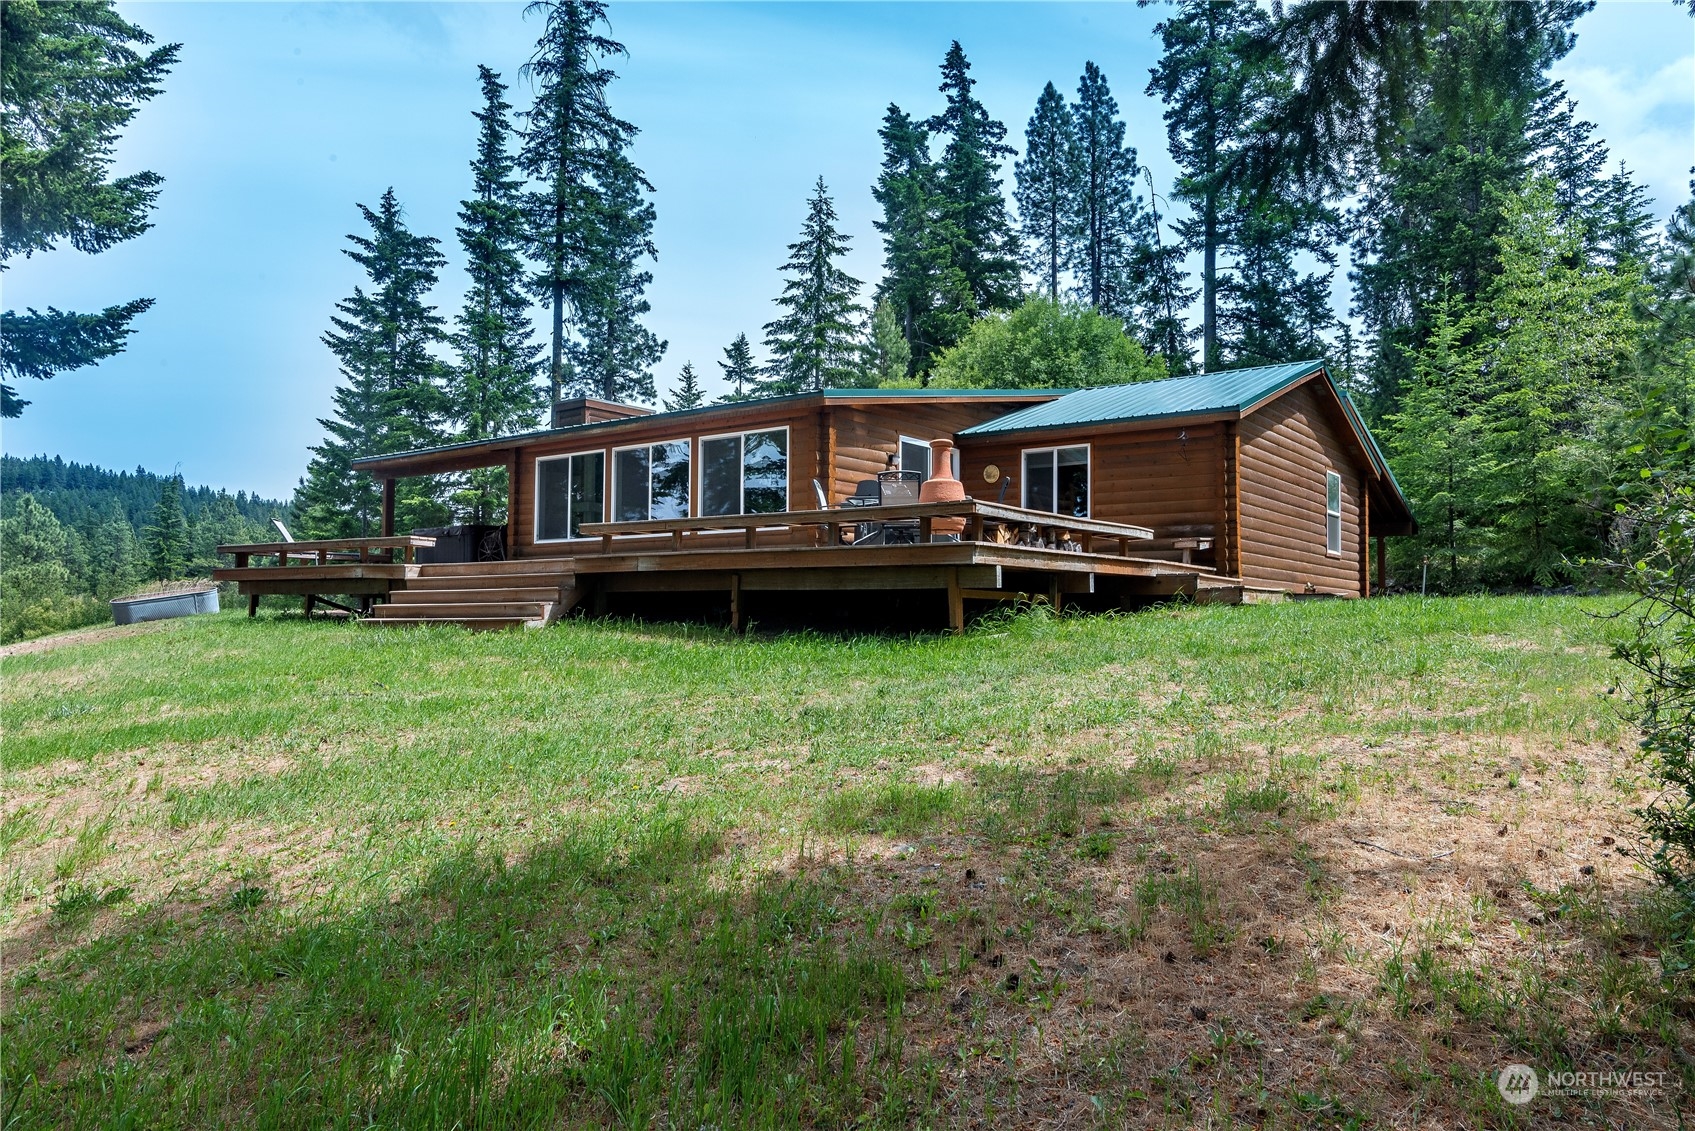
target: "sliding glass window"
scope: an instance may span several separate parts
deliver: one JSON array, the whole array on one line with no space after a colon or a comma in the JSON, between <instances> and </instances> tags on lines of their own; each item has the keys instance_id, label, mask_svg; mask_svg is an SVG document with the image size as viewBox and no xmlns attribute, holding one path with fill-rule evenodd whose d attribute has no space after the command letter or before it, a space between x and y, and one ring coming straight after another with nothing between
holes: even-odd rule
<instances>
[{"instance_id":1,"label":"sliding glass window","mask_svg":"<svg viewBox=\"0 0 1695 1131\"><path fill-rule=\"evenodd\" d=\"M1078 517L1087 517L1090 513L1089 490L1089 447L1085 446L1028 450L1023 453L1023 504L1026 508Z\"/></svg>"},{"instance_id":2,"label":"sliding glass window","mask_svg":"<svg viewBox=\"0 0 1695 1131\"><path fill-rule=\"evenodd\" d=\"M680 440L647 446L615 450L613 454L613 474L614 522L689 517L690 474L690 440Z\"/></svg>"},{"instance_id":3,"label":"sliding glass window","mask_svg":"<svg viewBox=\"0 0 1695 1131\"><path fill-rule=\"evenodd\" d=\"M535 478L535 542L561 541L581 537L580 529L583 523L603 521L604 515L605 480L605 453L597 452L537 459Z\"/></svg>"},{"instance_id":4,"label":"sliding glass window","mask_svg":"<svg viewBox=\"0 0 1695 1131\"><path fill-rule=\"evenodd\" d=\"M703 438L700 445L701 473L701 514L708 516L744 514L779 513L787 510L788 476L787 428Z\"/></svg>"}]
</instances>

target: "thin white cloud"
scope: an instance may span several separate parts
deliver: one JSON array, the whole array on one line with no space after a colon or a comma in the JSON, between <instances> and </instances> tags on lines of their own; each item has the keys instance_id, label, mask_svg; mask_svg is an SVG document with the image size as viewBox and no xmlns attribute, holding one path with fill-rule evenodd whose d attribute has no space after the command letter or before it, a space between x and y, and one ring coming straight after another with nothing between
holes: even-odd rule
<instances>
[{"instance_id":1,"label":"thin white cloud","mask_svg":"<svg viewBox=\"0 0 1695 1131\"><path fill-rule=\"evenodd\" d=\"M1554 69L1554 77L1562 79L1577 102L1578 116L1595 122L1615 161L1623 161L1655 198L1655 213L1664 216L1688 198L1691 165L1695 165L1695 52L1661 65L1651 72L1633 67L1626 59L1608 66L1562 64Z\"/></svg>"}]
</instances>

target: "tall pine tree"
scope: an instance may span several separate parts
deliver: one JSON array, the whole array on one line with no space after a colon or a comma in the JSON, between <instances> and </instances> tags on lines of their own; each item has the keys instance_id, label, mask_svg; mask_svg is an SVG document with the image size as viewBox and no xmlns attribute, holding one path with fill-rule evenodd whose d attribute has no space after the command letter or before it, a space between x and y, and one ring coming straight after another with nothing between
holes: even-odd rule
<instances>
[{"instance_id":1,"label":"tall pine tree","mask_svg":"<svg viewBox=\"0 0 1695 1131\"><path fill-rule=\"evenodd\" d=\"M64 240L84 253L97 253L144 233L163 179L147 171L109 178L118 133L153 96L178 55L179 44L141 51L153 38L118 15L112 0L69 3L10 0L0 6L0 271L14 257L49 251ZM43 379L98 362L123 350L135 318L153 304L143 297L90 313L35 309L0 314L0 417L18 417L26 404L11 381L23 377Z\"/></svg>"},{"instance_id":2,"label":"tall pine tree","mask_svg":"<svg viewBox=\"0 0 1695 1131\"><path fill-rule=\"evenodd\" d=\"M1135 150L1124 145L1125 127L1104 75L1093 62L1088 62L1082 76L1073 113L1077 138L1078 162L1068 263L1075 281L1074 291L1078 301L1128 323L1134 323L1138 281L1133 272L1140 252L1152 237L1136 184L1138 172Z\"/></svg>"},{"instance_id":3,"label":"tall pine tree","mask_svg":"<svg viewBox=\"0 0 1695 1131\"><path fill-rule=\"evenodd\" d=\"M928 121L929 130L947 141L937 165L937 180L945 206L945 216L955 227L952 249L953 265L961 272L976 314L1015 309L1021 298L1017 237L1007 211L1000 180L1000 163L1015 152L1005 144L1006 127L990 116L982 103L972 92L976 81L969 76L970 65L958 41L953 42L941 67L943 79L939 89L947 97L945 110Z\"/></svg>"},{"instance_id":4,"label":"tall pine tree","mask_svg":"<svg viewBox=\"0 0 1695 1131\"><path fill-rule=\"evenodd\" d=\"M641 172L621 151L612 154L598 180L598 200L586 235L590 254L585 290L577 304L576 336L568 347L578 392L608 400L653 403L656 395L652 369L668 347L640 322L652 308L644 293L653 276L641 264L656 254L651 234L655 218L654 207L642 194L651 190Z\"/></svg>"},{"instance_id":5,"label":"tall pine tree","mask_svg":"<svg viewBox=\"0 0 1695 1131\"><path fill-rule=\"evenodd\" d=\"M1024 158L1015 164L1015 198L1020 216L1025 268L1039 280L1039 287L1053 303L1058 301L1061 275L1067 255L1081 163L1075 124L1063 97L1050 81L1042 92L1026 129Z\"/></svg>"},{"instance_id":6,"label":"tall pine tree","mask_svg":"<svg viewBox=\"0 0 1695 1131\"><path fill-rule=\"evenodd\" d=\"M652 254L653 208L643 195L653 189L626 154L636 127L611 113L606 92L615 75L604 60L626 53L623 45L598 31L608 25L605 5L598 0L535 0L525 11L544 13L545 27L525 71L537 90L528 114L519 165L539 185L527 199L531 257L542 265L533 286L551 307L550 390L557 401L572 383L581 391L613 399L653 397L651 367L664 348L638 321L648 306L642 294L651 277L637 265ZM580 336L574 345L567 340L573 326Z\"/></svg>"},{"instance_id":7,"label":"tall pine tree","mask_svg":"<svg viewBox=\"0 0 1695 1131\"><path fill-rule=\"evenodd\" d=\"M478 441L539 426L544 405L537 378L540 371L539 348L533 340L523 258L524 218L521 181L514 176L515 164L510 149L509 105L499 75L486 67L478 67L484 106L474 114L479 124L476 158L472 161L473 197L461 202L457 234L466 257L468 288L454 338L458 361L449 374L447 400L455 440ZM475 523L494 522L503 515L507 496L506 469L484 468L472 470L453 500L457 510Z\"/></svg>"},{"instance_id":8,"label":"tall pine tree","mask_svg":"<svg viewBox=\"0 0 1695 1131\"><path fill-rule=\"evenodd\" d=\"M927 130L897 106L889 106L880 134L884 148L882 167L872 194L883 209L883 218L875 222L884 242L884 274L876 295L892 307L909 347L908 377L926 375L934 357L957 340L969 326L975 309L968 281L952 254L960 232L941 190L936 167L931 160Z\"/></svg>"},{"instance_id":9,"label":"tall pine tree","mask_svg":"<svg viewBox=\"0 0 1695 1131\"><path fill-rule=\"evenodd\" d=\"M1256 192L1241 189L1240 161L1256 115L1268 94L1267 81L1276 57L1261 47L1257 38L1269 34L1269 22L1258 6L1246 0L1181 0L1174 15L1155 27L1164 47L1161 59L1153 70L1147 93L1159 96L1166 104L1165 119L1170 150L1179 170L1176 194L1192 211L1182 230L1187 247L1201 256L1202 365L1210 371L1223 363L1218 322L1221 256L1229 241L1233 207L1253 211Z\"/></svg>"},{"instance_id":10,"label":"tall pine tree","mask_svg":"<svg viewBox=\"0 0 1695 1131\"><path fill-rule=\"evenodd\" d=\"M842 270L838 261L848 251L849 240L837 227L837 215L823 178L818 177L799 241L787 246L790 254L782 269L789 277L777 302L787 313L765 325L766 347L772 358L761 391L768 395L808 391L859 383L860 324L864 316L855 298L862 283Z\"/></svg>"},{"instance_id":11,"label":"tall pine tree","mask_svg":"<svg viewBox=\"0 0 1695 1131\"><path fill-rule=\"evenodd\" d=\"M180 476L174 475L163 481L161 494L152 522L145 531L150 573L154 580L180 580L186 575L190 549L189 526L182 505L183 482Z\"/></svg>"},{"instance_id":12,"label":"tall pine tree","mask_svg":"<svg viewBox=\"0 0 1695 1131\"><path fill-rule=\"evenodd\" d=\"M377 210L359 205L372 235L346 237L354 246L343 251L365 270L370 289L357 285L352 296L338 303L324 342L339 361L342 381L334 392L335 417L320 420L328 436L311 450L314 454L295 501L298 522L313 537L371 535L379 520L380 490L375 481L350 467L353 458L401 451L435 442L446 401L442 386L443 366L430 351L443 337L441 317L426 300L444 260L436 239L409 231L392 188L384 192ZM403 479L397 501L397 520L402 528L442 522L447 515L429 479Z\"/></svg>"}]
</instances>

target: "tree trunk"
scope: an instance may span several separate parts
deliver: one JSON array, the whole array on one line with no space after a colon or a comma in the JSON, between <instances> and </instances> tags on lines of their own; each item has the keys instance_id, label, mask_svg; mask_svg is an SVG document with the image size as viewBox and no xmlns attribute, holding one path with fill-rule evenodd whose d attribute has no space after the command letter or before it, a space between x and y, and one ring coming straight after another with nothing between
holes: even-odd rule
<instances>
[{"instance_id":1,"label":"tree trunk","mask_svg":"<svg viewBox=\"0 0 1695 1131\"><path fill-rule=\"evenodd\" d=\"M1204 204L1203 233L1203 370L1209 372L1215 371L1218 365L1216 314L1217 302L1216 289L1217 211L1216 190L1209 189Z\"/></svg>"}]
</instances>

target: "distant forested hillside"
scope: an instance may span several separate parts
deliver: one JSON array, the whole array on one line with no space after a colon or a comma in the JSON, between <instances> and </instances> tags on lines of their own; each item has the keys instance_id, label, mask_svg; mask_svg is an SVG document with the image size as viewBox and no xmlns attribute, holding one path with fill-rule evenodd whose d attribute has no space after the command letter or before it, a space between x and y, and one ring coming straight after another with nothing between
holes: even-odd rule
<instances>
[{"instance_id":1,"label":"distant forested hillside","mask_svg":"<svg viewBox=\"0 0 1695 1131\"><path fill-rule=\"evenodd\" d=\"M153 582L207 576L217 563L215 549L218 544L274 539L271 519L286 514L287 503L252 495L184 485L181 478L145 471L119 472L44 456L21 458L0 455L0 640L9 640L105 620L107 600Z\"/></svg>"}]
</instances>

